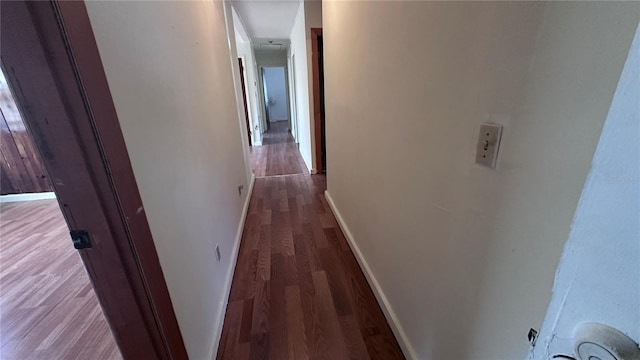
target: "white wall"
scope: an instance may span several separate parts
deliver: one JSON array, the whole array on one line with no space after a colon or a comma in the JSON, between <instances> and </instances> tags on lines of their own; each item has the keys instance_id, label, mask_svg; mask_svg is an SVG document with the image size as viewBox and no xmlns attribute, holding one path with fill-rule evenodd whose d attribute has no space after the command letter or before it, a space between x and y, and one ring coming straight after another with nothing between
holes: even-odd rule
<instances>
[{"instance_id":1,"label":"white wall","mask_svg":"<svg viewBox=\"0 0 640 360\"><path fill-rule=\"evenodd\" d=\"M310 151L312 159L312 171L318 168L318 161L322 160L316 158L316 142L314 121L314 98L313 93L314 83L312 61L313 63L312 41L310 28L322 28L322 1L316 0L303 0L302 4L304 8L306 48L306 68L308 79L308 89L307 93L309 106L309 115L310 122L309 126L310 138Z\"/></svg>"},{"instance_id":2,"label":"white wall","mask_svg":"<svg viewBox=\"0 0 640 360\"><path fill-rule=\"evenodd\" d=\"M237 41L237 46L238 56L243 57L244 59L246 79L247 95L247 101L251 126L252 130L251 134L252 138L252 145L258 146L262 143L261 120L261 113L259 109L260 100L259 102L257 83L258 84L255 58L251 43L242 41Z\"/></svg>"},{"instance_id":3,"label":"white wall","mask_svg":"<svg viewBox=\"0 0 640 360\"><path fill-rule=\"evenodd\" d=\"M294 67L296 87L296 116L298 129L297 129L299 148L302 157L309 170L313 172L316 168L315 163L313 116L313 81L311 63L311 37L310 28L315 27L322 27L322 5L321 1L308 1L306 0L301 3L293 25L290 37L291 41L290 51L290 55L295 55L295 62Z\"/></svg>"},{"instance_id":4,"label":"white wall","mask_svg":"<svg viewBox=\"0 0 640 360\"><path fill-rule=\"evenodd\" d=\"M161 264L189 356L193 359L206 359L215 346L216 330L222 321L228 282L233 269L233 255L246 196L250 186L243 149L243 138L233 82L231 58L222 2L105 2L86 3L127 147ZM220 264L216 260L214 247L219 242L222 258ZM242 196L238 196L238 185L243 185L245 190Z\"/></svg>"},{"instance_id":5,"label":"white wall","mask_svg":"<svg viewBox=\"0 0 640 360\"><path fill-rule=\"evenodd\" d=\"M223 0L223 15L225 22L226 35L229 53L229 59L231 66L233 88L236 100L236 106L238 122L240 129L242 148L247 179L250 179L253 175L250 162L250 155L247 122L245 110L243 102L241 77L236 42L236 29L234 24L233 7L230 0Z\"/></svg>"},{"instance_id":6,"label":"white wall","mask_svg":"<svg viewBox=\"0 0 640 360\"><path fill-rule=\"evenodd\" d=\"M251 138L253 146L258 146L262 144L262 133L261 128L262 122L261 118L262 114L259 109L260 104L258 88L257 71L257 64L251 40L248 36L245 28L240 18L232 6L233 21L237 51L238 57L243 57L245 68L245 75L246 79L245 84L247 90L247 94L246 92L249 117L249 121L251 128Z\"/></svg>"},{"instance_id":7,"label":"white wall","mask_svg":"<svg viewBox=\"0 0 640 360\"><path fill-rule=\"evenodd\" d=\"M328 194L369 270L407 356L422 359L525 359L529 346L526 337L529 328L540 328L548 304L555 272L603 124L639 18L639 7L633 3L535 2L351 2L331 1L323 3L325 66ZM504 128L497 169L493 170L473 164L479 123L486 121L502 123Z\"/></svg>"},{"instance_id":8,"label":"white wall","mask_svg":"<svg viewBox=\"0 0 640 360\"><path fill-rule=\"evenodd\" d=\"M640 342L640 175L640 154L638 141L640 132L640 27L638 27L633 44L624 68L593 159L593 164L582 193L574 218L570 235L559 266L549 309L532 358L548 359L557 354L572 354L574 329L582 322L600 322L618 329L634 339L636 343Z\"/></svg>"},{"instance_id":9,"label":"white wall","mask_svg":"<svg viewBox=\"0 0 640 360\"><path fill-rule=\"evenodd\" d=\"M284 67L264 67L264 74L268 97L273 102L269 107L270 122L288 120L287 88L286 88Z\"/></svg>"}]
</instances>

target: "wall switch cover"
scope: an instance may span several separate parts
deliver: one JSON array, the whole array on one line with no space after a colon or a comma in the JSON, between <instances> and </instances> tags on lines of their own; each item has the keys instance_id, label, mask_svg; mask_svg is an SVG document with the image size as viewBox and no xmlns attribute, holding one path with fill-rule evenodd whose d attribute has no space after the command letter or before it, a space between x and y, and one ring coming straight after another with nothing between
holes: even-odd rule
<instances>
[{"instance_id":1,"label":"wall switch cover","mask_svg":"<svg viewBox=\"0 0 640 360\"><path fill-rule=\"evenodd\" d=\"M497 156L501 139L502 125L497 124L483 123L480 127L476 152L476 163L482 165L492 168L495 168L496 164Z\"/></svg>"}]
</instances>

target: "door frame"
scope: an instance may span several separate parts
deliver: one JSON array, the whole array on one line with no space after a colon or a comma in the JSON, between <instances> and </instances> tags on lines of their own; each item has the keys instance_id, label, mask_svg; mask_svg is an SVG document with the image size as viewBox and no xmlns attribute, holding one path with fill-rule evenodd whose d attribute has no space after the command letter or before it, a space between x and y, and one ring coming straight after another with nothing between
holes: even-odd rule
<instances>
[{"instance_id":1,"label":"door frame","mask_svg":"<svg viewBox=\"0 0 640 360\"><path fill-rule=\"evenodd\" d=\"M299 134L298 127L297 98L297 89L295 69L295 52L292 51L289 60L290 65L289 69L290 77L289 75L290 81L289 85L290 98L291 126L290 124L292 136L294 137L295 142L299 147L298 132Z\"/></svg>"},{"instance_id":2,"label":"door frame","mask_svg":"<svg viewBox=\"0 0 640 360\"><path fill-rule=\"evenodd\" d=\"M317 173L321 173L325 171L322 159L323 158L322 143L327 140L322 135L322 114L324 110L324 104L321 97L320 78L320 65L318 59L319 48L318 43L319 37L322 36L322 28L311 28L311 47L312 51L311 55L312 59L313 91L313 121L315 149L315 169Z\"/></svg>"},{"instance_id":3,"label":"door frame","mask_svg":"<svg viewBox=\"0 0 640 360\"><path fill-rule=\"evenodd\" d=\"M250 124L249 109L248 105L247 96L248 90L246 86L247 82L246 75L246 69L245 64L244 57L238 55L238 60L240 76L241 87L243 99L244 108L248 140L248 145L252 147L252 129Z\"/></svg>"},{"instance_id":4,"label":"door frame","mask_svg":"<svg viewBox=\"0 0 640 360\"><path fill-rule=\"evenodd\" d=\"M12 1L1 2L0 41L2 45L1 63L27 126L49 175L66 222L71 230L85 230L93 246L79 252L120 351L124 358L188 359L187 354L148 224L100 57L84 2L51 1L43 2Z\"/></svg>"},{"instance_id":5,"label":"door frame","mask_svg":"<svg viewBox=\"0 0 640 360\"><path fill-rule=\"evenodd\" d=\"M284 63L285 64L258 64L258 68L260 76L261 86L260 85L261 104L262 110L264 113L264 117L266 131L270 130L270 122L267 116L268 108L267 110L265 97L266 84L264 80L264 68L283 68L284 72L285 84L285 93L286 103L285 105L287 109L288 118L287 122L290 132L291 130L291 124L290 103L291 101L290 96L289 69L288 64Z\"/></svg>"}]
</instances>

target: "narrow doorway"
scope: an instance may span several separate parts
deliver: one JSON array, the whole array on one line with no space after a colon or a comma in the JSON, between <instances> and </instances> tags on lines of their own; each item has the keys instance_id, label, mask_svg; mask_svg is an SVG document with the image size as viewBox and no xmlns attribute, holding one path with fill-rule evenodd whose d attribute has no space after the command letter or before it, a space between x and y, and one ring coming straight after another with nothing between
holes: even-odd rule
<instances>
[{"instance_id":1,"label":"narrow doorway","mask_svg":"<svg viewBox=\"0 0 640 360\"><path fill-rule=\"evenodd\" d=\"M251 137L252 133L250 124L248 107L247 102L247 92L245 78L245 70L242 58L238 58L241 85L242 91L244 110L247 130L248 142L249 146L252 146L252 142Z\"/></svg>"},{"instance_id":2,"label":"narrow doorway","mask_svg":"<svg viewBox=\"0 0 640 360\"><path fill-rule=\"evenodd\" d=\"M68 228L37 150L24 122L2 70L0 74L0 153L1 157L0 214L0 284L2 291L0 298L0 358L12 359L49 358L77 358L118 359L122 358L79 254L73 247Z\"/></svg>"},{"instance_id":3,"label":"narrow doorway","mask_svg":"<svg viewBox=\"0 0 640 360\"><path fill-rule=\"evenodd\" d=\"M267 123L267 131L271 131L272 127L279 132L285 129L286 132L290 131L289 126L289 117L288 94L287 84L284 67L272 66L262 66L263 89L265 110L265 115Z\"/></svg>"},{"instance_id":4,"label":"narrow doorway","mask_svg":"<svg viewBox=\"0 0 640 360\"><path fill-rule=\"evenodd\" d=\"M313 84L314 114L315 149L317 173L326 172L326 145L325 114L324 73L323 50L323 37L321 28L311 28L312 46L312 62Z\"/></svg>"},{"instance_id":5,"label":"narrow doorway","mask_svg":"<svg viewBox=\"0 0 640 360\"><path fill-rule=\"evenodd\" d=\"M291 54L290 69L291 77L290 75L291 93L290 101L291 115L291 133L299 149L299 134L298 125L297 102L296 96L297 92L295 62L295 54Z\"/></svg>"}]
</instances>

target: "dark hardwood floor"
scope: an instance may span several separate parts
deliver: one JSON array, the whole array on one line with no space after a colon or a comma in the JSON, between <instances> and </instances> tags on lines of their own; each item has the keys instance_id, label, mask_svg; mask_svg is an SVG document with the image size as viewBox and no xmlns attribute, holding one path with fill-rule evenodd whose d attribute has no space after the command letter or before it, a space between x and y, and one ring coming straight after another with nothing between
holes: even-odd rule
<instances>
[{"instance_id":1,"label":"dark hardwood floor","mask_svg":"<svg viewBox=\"0 0 640 360\"><path fill-rule=\"evenodd\" d=\"M67 227L56 200L31 201L0 204L0 359L6 360L55 359L122 359L77 251L73 248Z\"/></svg>"},{"instance_id":2,"label":"dark hardwood floor","mask_svg":"<svg viewBox=\"0 0 640 360\"><path fill-rule=\"evenodd\" d=\"M326 186L325 175L300 174L257 178L249 207L227 309L217 359L276 359L405 359L357 262L324 197ZM299 156L297 148L282 148L273 151L289 153L269 157L266 162L276 162L289 157ZM266 164L275 168L279 164Z\"/></svg>"},{"instance_id":3,"label":"dark hardwood floor","mask_svg":"<svg viewBox=\"0 0 640 360\"><path fill-rule=\"evenodd\" d=\"M252 168L256 177L260 177L280 175L299 174L308 173L306 166L299 153L297 145L294 140L287 127L287 121L272 122L269 130L263 134L263 146L257 146L251 147L251 154Z\"/></svg>"}]
</instances>

